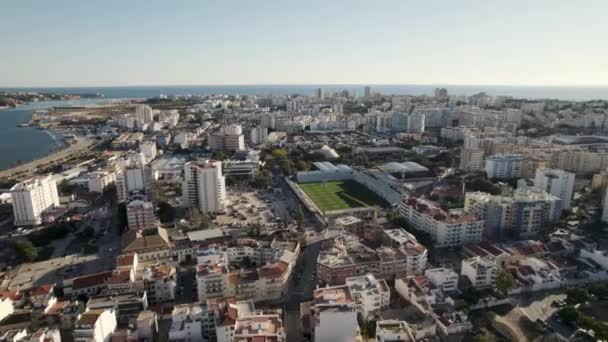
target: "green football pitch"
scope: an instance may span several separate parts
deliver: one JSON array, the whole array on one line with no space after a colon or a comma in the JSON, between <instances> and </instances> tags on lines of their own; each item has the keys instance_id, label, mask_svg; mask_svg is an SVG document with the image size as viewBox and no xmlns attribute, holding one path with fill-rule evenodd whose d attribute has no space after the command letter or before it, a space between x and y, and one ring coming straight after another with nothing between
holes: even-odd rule
<instances>
[{"instance_id":1,"label":"green football pitch","mask_svg":"<svg viewBox=\"0 0 608 342\"><path fill-rule=\"evenodd\" d=\"M346 181L334 181L311 183L307 183L299 184L300 188L304 191L319 208L322 211L331 211L378 205L381 206L386 206L387 203L380 197L373 192L357 182L352 180Z\"/></svg>"}]
</instances>

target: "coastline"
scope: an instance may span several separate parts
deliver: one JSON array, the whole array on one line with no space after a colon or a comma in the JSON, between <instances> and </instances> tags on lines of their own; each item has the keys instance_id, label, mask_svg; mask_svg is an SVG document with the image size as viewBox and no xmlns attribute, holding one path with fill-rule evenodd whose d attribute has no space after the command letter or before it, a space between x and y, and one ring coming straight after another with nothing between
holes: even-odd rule
<instances>
[{"instance_id":1,"label":"coastline","mask_svg":"<svg viewBox=\"0 0 608 342\"><path fill-rule=\"evenodd\" d=\"M0 170L0 179L5 178L9 178L21 173L26 173L28 174L40 167L49 164L60 162L61 160L73 157L80 153L89 149L95 140L84 137L76 138L75 144L72 144L65 142L45 155L33 160L27 161L21 164Z\"/></svg>"}]
</instances>

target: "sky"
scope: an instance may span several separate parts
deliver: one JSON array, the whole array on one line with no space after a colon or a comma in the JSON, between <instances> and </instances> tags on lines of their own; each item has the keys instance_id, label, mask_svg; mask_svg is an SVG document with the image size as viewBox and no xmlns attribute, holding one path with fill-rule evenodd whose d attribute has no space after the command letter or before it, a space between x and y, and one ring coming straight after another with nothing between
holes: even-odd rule
<instances>
[{"instance_id":1,"label":"sky","mask_svg":"<svg viewBox=\"0 0 608 342\"><path fill-rule=\"evenodd\" d=\"M310 0L301 1L249 0L143 1L131 0L84 1L80 0L0 0L0 87L152 85L317 84L558 85L608 85L608 0L575 1L567 0L454 1Z\"/></svg>"}]
</instances>

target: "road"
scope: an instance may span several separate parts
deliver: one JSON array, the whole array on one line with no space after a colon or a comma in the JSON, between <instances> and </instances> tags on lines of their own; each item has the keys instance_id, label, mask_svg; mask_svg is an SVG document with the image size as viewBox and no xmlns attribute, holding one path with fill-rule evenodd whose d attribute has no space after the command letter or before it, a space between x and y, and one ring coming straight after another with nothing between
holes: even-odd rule
<instances>
[{"instance_id":1,"label":"road","mask_svg":"<svg viewBox=\"0 0 608 342\"><path fill-rule=\"evenodd\" d=\"M287 341L303 341L303 336L300 325L300 303L312 300L316 282L316 264L317 258L321 249L321 242L316 242L306 247L302 252L294 270L294 275L290 281L287 293L285 297L286 299L284 308L285 312L285 324L287 335Z\"/></svg>"}]
</instances>

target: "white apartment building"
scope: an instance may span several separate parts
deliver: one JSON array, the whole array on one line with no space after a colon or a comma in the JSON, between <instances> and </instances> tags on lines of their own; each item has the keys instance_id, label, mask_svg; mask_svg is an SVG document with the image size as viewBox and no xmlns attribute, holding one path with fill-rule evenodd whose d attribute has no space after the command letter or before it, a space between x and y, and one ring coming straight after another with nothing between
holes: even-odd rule
<instances>
[{"instance_id":1,"label":"white apartment building","mask_svg":"<svg viewBox=\"0 0 608 342\"><path fill-rule=\"evenodd\" d=\"M178 145L182 148L186 148L188 146L189 140L188 133L186 132L180 132L176 134L173 140L173 144Z\"/></svg>"},{"instance_id":2,"label":"white apartment building","mask_svg":"<svg viewBox=\"0 0 608 342\"><path fill-rule=\"evenodd\" d=\"M476 256L471 258L462 260L461 265L461 275L469 279L469 280L474 287L478 289L483 288L489 288L494 287L496 283L496 279L499 269L499 267L496 262L487 258L483 258L479 256Z\"/></svg>"},{"instance_id":3,"label":"white apartment building","mask_svg":"<svg viewBox=\"0 0 608 342\"><path fill-rule=\"evenodd\" d=\"M376 342L416 342L416 337L414 333L410 327L407 322L403 321L393 320L378 320L376 323Z\"/></svg>"},{"instance_id":4,"label":"white apartment building","mask_svg":"<svg viewBox=\"0 0 608 342\"><path fill-rule=\"evenodd\" d=\"M184 180L182 184L183 204L187 207L196 207L205 212L218 212L223 210L226 197L225 182L225 178L222 173L222 163L218 161L190 161L184 165Z\"/></svg>"},{"instance_id":5,"label":"white apartment building","mask_svg":"<svg viewBox=\"0 0 608 342\"><path fill-rule=\"evenodd\" d=\"M444 292L455 292L458 288L458 283L459 277L457 273L452 269L448 268L435 268L431 269L427 269L424 273L431 283Z\"/></svg>"},{"instance_id":6,"label":"white apartment building","mask_svg":"<svg viewBox=\"0 0 608 342\"><path fill-rule=\"evenodd\" d=\"M234 327L233 342L267 341L278 342L286 342L286 336L281 317L277 314L254 314L249 316L239 317L236 321Z\"/></svg>"},{"instance_id":7,"label":"white apartment building","mask_svg":"<svg viewBox=\"0 0 608 342\"><path fill-rule=\"evenodd\" d=\"M253 145L257 145L265 143L268 139L268 128L263 126L258 126L251 129L251 142Z\"/></svg>"},{"instance_id":8,"label":"white apartment building","mask_svg":"<svg viewBox=\"0 0 608 342\"><path fill-rule=\"evenodd\" d=\"M117 323L115 311L116 310L108 308L106 309L92 309L87 311L79 316L75 324L73 332L73 337L75 342L102 342L109 341L111 335L116 329Z\"/></svg>"},{"instance_id":9,"label":"white apartment building","mask_svg":"<svg viewBox=\"0 0 608 342\"><path fill-rule=\"evenodd\" d=\"M190 304L185 304L175 305L172 312L172 322L169 331L169 341L198 342L203 340L203 335L202 331L204 314L203 309L200 304L194 303Z\"/></svg>"},{"instance_id":10,"label":"white apartment building","mask_svg":"<svg viewBox=\"0 0 608 342\"><path fill-rule=\"evenodd\" d=\"M422 274L426 268L428 255L428 251L427 248L418 242L414 235L408 232L404 229L398 228L400 229L389 229L383 230L384 238L392 247L397 248L406 256L406 275L417 274Z\"/></svg>"},{"instance_id":11,"label":"white apartment building","mask_svg":"<svg viewBox=\"0 0 608 342\"><path fill-rule=\"evenodd\" d=\"M285 292L290 273L289 264L283 261L279 261L264 265L263 267L231 271L225 264L226 260L222 258L217 262L209 262L198 265L196 273L198 297L200 301L215 298L233 296L240 300L251 300L255 301L274 300L280 299Z\"/></svg>"},{"instance_id":12,"label":"white apartment building","mask_svg":"<svg viewBox=\"0 0 608 342\"><path fill-rule=\"evenodd\" d=\"M441 138L451 142L462 141L464 140L465 136L471 129L472 128L466 127L442 127L440 133Z\"/></svg>"},{"instance_id":13,"label":"white apartment building","mask_svg":"<svg viewBox=\"0 0 608 342\"><path fill-rule=\"evenodd\" d=\"M508 237L530 237L538 233L545 223L559 221L562 209L561 199L542 191L533 191L536 189L517 189L512 196L497 196L480 192L469 192L465 194L465 211L475 214L485 220L485 236L494 239Z\"/></svg>"},{"instance_id":14,"label":"white apartment building","mask_svg":"<svg viewBox=\"0 0 608 342\"><path fill-rule=\"evenodd\" d=\"M486 168L487 178L509 179L522 177L523 164L524 158L522 155L512 154L502 155L504 154L496 154L498 155L493 155L486 158Z\"/></svg>"},{"instance_id":15,"label":"white apartment building","mask_svg":"<svg viewBox=\"0 0 608 342\"><path fill-rule=\"evenodd\" d=\"M208 139L208 143L209 149L213 150L222 151L241 151L245 149L244 138L242 134L238 135L234 134L227 134L217 133L209 136Z\"/></svg>"},{"instance_id":16,"label":"white apartment building","mask_svg":"<svg viewBox=\"0 0 608 342\"><path fill-rule=\"evenodd\" d=\"M372 317L376 313L389 307L390 303L390 290L385 280L383 279L378 280L375 276L371 274L347 278L345 284L349 289L351 296L355 302L357 309L365 319Z\"/></svg>"},{"instance_id":17,"label":"white apartment building","mask_svg":"<svg viewBox=\"0 0 608 342\"><path fill-rule=\"evenodd\" d=\"M602 214L601 221L607 223L608 223L608 187L606 187L606 188L603 200L602 209Z\"/></svg>"},{"instance_id":18,"label":"white apartment building","mask_svg":"<svg viewBox=\"0 0 608 342\"><path fill-rule=\"evenodd\" d=\"M159 122L165 125L170 128L174 128L178 124L180 116L179 112L176 110L168 110L170 111L166 111L160 112L159 117Z\"/></svg>"},{"instance_id":19,"label":"white apartment building","mask_svg":"<svg viewBox=\"0 0 608 342\"><path fill-rule=\"evenodd\" d=\"M7 297L3 298L0 298L0 321L4 319L6 317L10 315L14 312L14 305L13 300Z\"/></svg>"},{"instance_id":20,"label":"white apartment building","mask_svg":"<svg viewBox=\"0 0 608 342\"><path fill-rule=\"evenodd\" d=\"M138 230L155 229L157 225L157 220L155 214L155 209L153 204L151 201L147 201L141 198L137 198L129 202L126 207L127 209L127 216L128 228L131 230Z\"/></svg>"},{"instance_id":21,"label":"white apartment building","mask_svg":"<svg viewBox=\"0 0 608 342\"><path fill-rule=\"evenodd\" d=\"M150 106L141 104L143 105L138 105L136 108L135 116L136 120L137 120L143 123L150 123L154 121L154 117L152 108Z\"/></svg>"},{"instance_id":22,"label":"white apartment building","mask_svg":"<svg viewBox=\"0 0 608 342\"><path fill-rule=\"evenodd\" d=\"M59 200L56 181L52 174L44 177L33 178L17 184L13 186L10 190L13 205L14 223L15 226L33 225L38 225L42 223L42 213L59 205Z\"/></svg>"},{"instance_id":23,"label":"white apartment building","mask_svg":"<svg viewBox=\"0 0 608 342\"><path fill-rule=\"evenodd\" d=\"M473 149L463 148L461 151L460 169L469 172L481 171L484 167L484 150L480 149Z\"/></svg>"},{"instance_id":24,"label":"white apartment building","mask_svg":"<svg viewBox=\"0 0 608 342\"><path fill-rule=\"evenodd\" d=\"M169 265L152 265L145 268L142 276L148 299L150 305L160 304L174 301L177 284L176 268Z\"/></svg>"},{"instance_id":25,"label":"white apartment building","mask_svg":"<svg viewBox=\"0 0 608 342\"><path fill-rule=\"evenodd\" d=\"M551 160L551 167L575 173L585 173L598 172L608 168L608 153L604 152L592 152L584 150L558 150L553 153Z\"/></svg>"},{"instance_id":26,"label":"white apartment building","mask_svg":"<svg viewBox=\"0 0 608 342\"><path fill-rule=\"evenodd\" d=\"M149 164L151 161L155 159L157 155L157 151L156 142L154 141L144 141L140 143L139 148L140 152L144 154L145 160L145 164Z\"/></svg>"},{"instance_id":27,"label":"white apartment building","mask_svg":"<svg viewBox=\"0 0 608 342\"><path fill-rule=\"evenodd\" d=\"M481 241L484 227L484 220L473 214L461 211L453 211L447 212L440 208L436 203L426 200L413 197L404 197L400 205L400 215L410 224L417 229L428 233L433 240L435 247L453 247Z\"/></svg>"},{"instance_id":28,"label":"white apartment building","mask_svg":"<svg viewBox=\"0 0 608 342\"><path fill-rule=\"evenodd\" d=\"M208 143L209 149L213 150L228 151L241 151L245 149L244 138L242 131L242 127L239 125L227 125L220 128L219 132L212 134L208 137Z\"/></svg>"},{"instance_id":29,"label":"white apartment building","mask_svg":"<svg viewBox=\"0 0 608 342\"><path fill-rule=\"evenodd\" d=\"M410 114L401 112L396 112L392 115L391 120L391 127L393 131L402 132L406 131L408 132L423 133L425 129L425 113L420 111L415 112Z\"/></svg>"},{"instance_id":30,"label":"white apartment building","mask_svg":"<svg viewBox=\"0 0 608 342\"><path fill-rule=\"evenodd\" d=\"M90 192L103 193L106 188L111 185L115 183L116 177L116 173L108 170L100 170L98 171L94 171L89 174L88 183L88 191Z\"/></svg>"},{"instance_id":31,"label":"white apartment building","mask_svg":"<svg viewBox=\"0 0 608 342\"><path fill-rule=\"evenodd\" d=\"M335 286L331 287L321 288L314 291L314 296L311 311L311 327L315 342L349 342L356 341L360 334L357 319L357 314L356 305L351 296L347 286Z\"/></svg>"},{"instance_id":32,"label":"white apartment building","mask_svg":"<svg viewBox=\"0 0 608 342\"><path fill-rule=\"evenodd\" d=\"M150 190L151 184L154 180L154 174L150 167L146 166L139 160L131 160L133 161L128 161L118 167L116 175L116 187L118 202L121 203L127 201L132 194L147 194Z\"/></svg>"},{"instance_id":33,"label":"white apartment building","mask_svg":"<svg viewBox=\"0 0 608 342\"><path fill-rule=\"evenodd\" d=\"M562 210L568 210L571 208L571 201L573 194L575 179L575 175L576 174L557 169L537 169L534 180L535 187L552 195L561 199L562 203Z\"/></svg>"}]
</instances>

